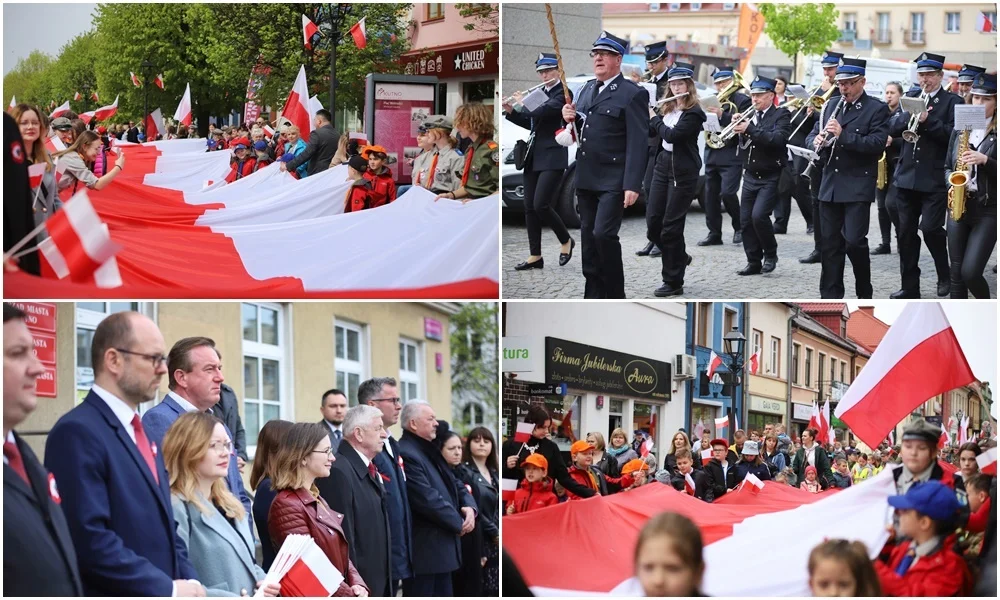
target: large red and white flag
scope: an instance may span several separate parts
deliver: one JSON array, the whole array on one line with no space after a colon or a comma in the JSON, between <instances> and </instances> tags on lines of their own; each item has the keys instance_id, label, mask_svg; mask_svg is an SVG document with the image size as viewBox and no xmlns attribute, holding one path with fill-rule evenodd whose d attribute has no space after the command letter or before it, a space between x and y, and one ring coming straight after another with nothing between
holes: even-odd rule
<instances>
[{"instance_id":1,"label":"large red and white flag","mask_svg":"<svg viewBox=\"0 0 1000 600\"><path fill-rule=\"evenodd\" d=\"M84 113L79 114L79 118L84 121L84 123L89 125L90 121L95 117L96 111L89 111Z\"/></svg>"},{"instance_id":2,"label":"large red and white flag","mask_svg":"<svg viewBox=\"0 0 1000 600\"><path fill-rule=\"evenodd\" d=\"M158 135L164 135L166 132L162 116L161 109L157 108L151 113L147 117L145 124L145 139L150 142L155 141Z\"/></svg>"},{"instance_id":3,"label":"large red and white flag","mask_svg":"<svg viewBox=\"0 0 1000 600\"><path fill-rule=\"evenodd\" d=\"M977 31L987 33L995 32L996 28L995 23L989 17L987 13L981 11L977 18ZM996 15L994 11L993 15Z\"/></svg>"},{"instance_id":4,"label":"large red and white flag","mask_svg":"<svg viewBox=\"0 0 1000 600\"><path fill-rule=\"evenodd\" d=\"M515 442L527 442L530 438L535 426L534 424L521 421L517 423L514 439Z\"/></svg>"},{"instance_id":5,"label":"large red and white flag","mask_svg":"<svg viewBox=\"0 0 1000 600\"><path fill-rule=\"evenodd\" d=\"M175 112L174 120L186 126L190 126L192 122L192 109L190 91L190 85L188 82L183 96Z\"/></svg>"},{"instance_id":6,"label":"large red and white flag","mask_svg":"<svg viewBox=\"0 0 1000 600\"><path fill-rule=\"evenodd\" d=\"M997 447L995 446L985 451L977 457L977 462L980 472L991 476L996 477L997 473Z\"/></svg>"},{"instance_id":7,"label":"large red and white flag","mask_svg":"<svg viewBox=\"0 0 1000 600\"><path fill-rule=\"evenodd\" d=\"M714 351L711 351L707 367L706 368L706 374L707 378L711 380L715 372L722 364L722 359Z\"/></svg>"},{"instance_id":8,"label":"large red and white flag","mask_svg":"<svg viewBox=\"0 0 1000 600\"><path fill-rule=\"evenodd\" d=\"M847 424L856 436L873 448L898 423L915 408L933 396L964 386L976 380L954 332L940 304L910 302L888 331L868 362L848 389L836 408L835 415Z\"/></svg>"},{"instance_id":9,"label":"large red and white flag","mask_svg":"<svg viewBox=\"0 0 1000 600\"><path fill-rule=\"evenodd\" d=\"M162 90L166 89L165 88L165 85L162 73L157 75L157 76L154 80L154 84Z\"/></svg>"},{"instance_id":10,"label":"large red and white flag","mask_svg":"<svg viewBox=\"0 0 1000 600\"><path fill-rule=\"evenodd\" d=\"M761 352L759 348L751 355L748 364L750 373L754 375L758 374L759 370L760 362L760 358Z\"/></svg>"},{"instance_id":11,"label":"large red and white flag","mask_svg":"<svg viewBox=\"0 0 1000 600\"><path fill-rule=\"evenodd\" d=\"M350 34L352 35L355 45L360 49L364 49L366 46L366 30L364 22L366 20L363 18L350 28Z\"/></svg>"},{"instance_id":12,"label":"large red and white flag","mask_svg":"<svg viewBox=\"0 0 1000 600\"><path fill-rule=\"evenodd\" d=\"M302 17L302 22L303 42L306 49L311 51L314 37L318 34L319 30L317 26L307 15L303 14Z\"/></svg>"},{"instance_id":13,"label":"large red and white flag","mask_svg":"<svg viewBox=\"0 0 1000 600\"><path fill-rule=\"evenodd\" d=\"M95 112L94 117L98 122L108 120L117 113L118 108L119 96L117 95L115 100L112 104L99 108Z\"/></svg>"},{"instance_id":14,"label":"large red and white flag","mask_svg":"<svg viewBox=\"0 0 1000 600\"><path fill-rule=\"evenodd\" d=\"M830 407L830 400L827 399L820 414L820 423L821 427L820 431L825 433L825 438L821 443L832 443L835 437L832 425L831 426Z\"/></svg>"},{"instance_id":15,"label":"large red and white flag","mask_svg":"<svg viewBox=\"0 0 1000 600\"><path fill-rule=\"evenodd\" d=\"M103 223L92 205L85 189L79 192L63 205L63 209L55 213L45 224L49 237L39 245L39 250L60 279L68 278L77 282L96 282L99 287L117 287L122 283L114 257L121 247L111 240L107 225Z\"/></svg>"},{"instance_id":16,"label":"large red and white flag","mask_svg":"<svg viewBox=\"0 0 1000 600\"><path fill-rule=\"evenodd\" d=\"M283 108L280 114L299 128L301 136L308 139L308 135L312 130L312 119L310 115L308 88L305 69L302 65Z\"/></svg>"},{"instance_id":17,"label":"large red and white flag","mask_svg":"<svg viewBox=\"0 0 1000 600\"><path fill-rule=\"evenodd\" d=\"M132 72L130 72L130 77L132 84L136 87L141 87L142 84L138 77Z\"/></svg>"},{"instance_id":18,"label":"large red and white flag","mask_svg":"<svg viewBox=\"0 0 1000 600\"><path fill-rule=\"evenodd\" d=\"M79 101L81 99L81 95L78 91L76 92L75 92L73 100L75 101Z\"/></svg>"},{"instance_id":19,"label":"large red and white flag","mask_svg":"<svg viewBox=\"0 0 1000 600\"><path fill-rule=\"evenodd\" d=\"M54 109L52 113L50 113L49 118L51 120L63 115L71 111L70 104L67 100L66 102Z\"/></svg>"}]
</instances>

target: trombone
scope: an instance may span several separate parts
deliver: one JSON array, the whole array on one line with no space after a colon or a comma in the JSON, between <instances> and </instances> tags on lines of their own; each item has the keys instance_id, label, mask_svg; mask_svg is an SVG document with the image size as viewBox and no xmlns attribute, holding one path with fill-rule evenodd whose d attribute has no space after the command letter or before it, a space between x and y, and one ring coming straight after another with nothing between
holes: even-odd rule
<instances>
[{"instance_id":1,"label":"trombone","mask_svg":"<svg viewBox=\"0 0 1000 600\"><path fill-rule=\"evenodd\" d=\"M919 118L923 110L919 113L916 113L911 116L906 130L903 131L902 136L905 142L916 144L920 136L916 131L919 125ZM923 101L924 109L925 111L929 103L930 97L928 93L922 91L918 98L918 99Z\"/></svg>"},{"instance_id":2,"label":"trombone","mask_svg":"<svg viewBox=\"0 0 1000 600\"><path fill-rule=\"evenodd\" d=\"M520 102L520 98L547 84L549 82L542 82L524 91L518 91L502 99L502 104L512 104L512 106L517 106Z\"/></svg>"},{"instance_id":3,"label":"trombone","mask_svg":"<svg viewBox=\"0 0 1000 600\"><path fill-rule=\"evenodd\" d=\"M726 143L736 135L735 128L738 124L744 121L749 120L756 111L755 107L751 105L745 111L734 116L730 124L720 132L714 132L708 133L707 145L711 148L716 149L724 147Z\"/></svg>"}]
</instances>

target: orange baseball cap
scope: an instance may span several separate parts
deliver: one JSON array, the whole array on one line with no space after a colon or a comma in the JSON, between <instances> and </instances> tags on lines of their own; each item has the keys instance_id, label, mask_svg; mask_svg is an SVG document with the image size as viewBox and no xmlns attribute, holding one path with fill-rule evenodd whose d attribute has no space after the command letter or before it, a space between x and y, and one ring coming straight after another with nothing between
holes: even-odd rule
<instances>
[{"instance_id":1,"label":"orange baseball cap","mask_svg":"<svg viewBox=\"0 0 1000 600\"><path fill-rule=\"evenodd\" d=\"M383 155L387 157L388 154L385 148L379 145L370 145L363 148L361 154L365 159L370 158L372 154L379 154Z\"/></svg>"},{"instance_id":2,"label":"orange baseball cap","mask_svg":"<svg viewBox=\"0 0 1000 600\"><path fill-rule=\"evenodd\" d=\"M522 468L527 465L531 465L539 468L547 472L547 459L542 455L538 453L533 453L526 458L520 465Z\"/></svg>"},{"instance_id":3,"label":"orange baseball cap","mask_svg":"<svg viewBox=\"0 0 1000 600\"><path fill-rule=\"evenodd\" d=\"M595 446L586 442L585 440L578 440L573 443L570 449L571 454L574 454L587 451L595 449Z\"/></svg>"},{"instance_id":4,"label":"orange baseball cap","mask_svg":"<svg viewBox=\"0 0 1000 600\"><path fill-rule=\"evenodd\" d=\"M649 468L648 464L643 460L641 459L633 459L624 464L621 471L622 475L632 473L636 471L644 470L648 470Z\"/></svg>"}]
</instances>

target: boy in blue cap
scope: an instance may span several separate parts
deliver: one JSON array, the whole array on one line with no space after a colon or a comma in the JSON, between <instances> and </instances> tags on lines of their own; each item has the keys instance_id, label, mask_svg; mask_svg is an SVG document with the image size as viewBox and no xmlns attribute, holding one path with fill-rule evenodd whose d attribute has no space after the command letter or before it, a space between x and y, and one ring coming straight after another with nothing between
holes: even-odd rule
<instances>
[{"instance_id":1,"label":"boy in blue cap","mask_svg":"<svg viewBox=\"0 0 1000 600\"><path fill-rule=\"evenodd\" d=\"M905 495L888 497L888 501L898 514L900 533L908 539L898 544L887 544L881 556L873 562L883 591L888 596L928 597L933 596L963 596L971 593L971 574L963 558L947 543L947 539L956 528L960 507L953 490L934 480L912 485Z\"/></svg>"}]
</instances>

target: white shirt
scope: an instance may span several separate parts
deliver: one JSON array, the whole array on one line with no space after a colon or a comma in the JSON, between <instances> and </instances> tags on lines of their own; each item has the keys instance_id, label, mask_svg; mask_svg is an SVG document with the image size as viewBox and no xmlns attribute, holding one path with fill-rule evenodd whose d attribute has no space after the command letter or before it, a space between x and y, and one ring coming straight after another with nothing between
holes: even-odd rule
<instances>
[{"instance_id":1,"label":"white shirt","mask_svg":"<svg viewBox=\"0 0 1000 600\"><path fill-rule=\"evenodd\" d=\"M772 104L763 111L761 115L761 120L771 108L774 108ZM751 121L754 125L758 125L757 116L757 112L755 112L753 117Z\"/></svg>"},{"instance_id":2,"label":"white shirt","mask_svg":"<svg viewBox=\"0 0 1000 600\"><path fill-rule=\"evenodd\" d=\"M675 109L662 117L662 120L665 126L672 128L676 126L684 111ZM661 139L661 144L664 149L669 152L672 152L673 144Z\"/></svg>"},{"instance_id":3,"label":"white shirt","mask_svg":"<svg viewBox=\"0 0 1000 600\"><path fill-rule=\"evenodd\" d=\"M355 451L362 460L364 463L366 468L369 468L369 464L371 463L371 460L369 459L356 448L352 445L351 448L355 450Z\"/></svg>"},{"instance_id":4,"label":"white shirt","mask_svg":"<svg viewBox=\"0 0 1000 600\"><path fill-rule=\"evenodd\" d=\"M105 402L122 424L134 443L136 439L135 434L135 430L132 424L133 418L137 415L137 411L122 400L96 384L92 384L92 391L97 395Z\"/></svg>"},{"instance_id":5,"label":"white shirt","mask_svg":"<svg viewBox=\"0 0 1000 600\"><path fill-rule=\"evenodd\" d=\"M200 412L199 409L178 394L173 391L169 391L167 395L173 398L180 406L185 412Z\"/></svg>"},{"instance_id":6,"label":"white shirt","mask_svg":"<svg viewBox=\"0 0 1000 600\"><path fill-rule=\"evenodd\" d=\"M808 448L804 448L807 461L807 464L815 467L815 451L818 446L815 443L812 447Z\"/></svg>"},{"instance_id":7,"label":"white shirt","mask_svg":"<svg viewBox=\"0 0 1000 600\"><path fill-rule=\"evenodd\" d=\"M16 443L13 433L13 430L12 430L10 431L9 431L7 436L5 442L17 444ZM8 458L4 454L3 458L4 464L9 464Z\"/></svg>"},{"instance_id":8,"label":"white shirt","mask_svg":"<svg viewBox=\"0 0 1000 600\"><path fill-rule=\"evenodd\" d=\"M615 82L619 78L623 76L620 71L618 74L611 78L607 80L602 82L603 84L598 93L598 95L605 92L609 88L609 84ZM598 79L598 82L602 81Z\"/></svg>"},{"instance_id":9,"label":"white shirt","mask_svg":"<svg viewBox=\"0 0 1000 600\"><path fill-rule=\"evenodd\" d=\"M389 454L391 456L395 459L395 456L392 450L389 440L393 438L390 434L383 442L383 444L386 450Z\"/></svg>"},{"instance_id":10,"label":"white shirt","mask_svg":"<svg viewBox=\"0 0 1000 600\"><path fill-rule=\"evenodd\" d=\"M340 431L341 433L340 439L341 438L342 440L343 436L342 426L340 427L334 425L325 419L324 418L324 422L332 432L335 432Z\"/></svg>"},{"instance_id":11,"label":"white shirt","mask_svg":"<svg viewBox=\"0 0 1000 600\"><path fill-rule=\"evenodd\" d=\"M969 143L969 149L976 150L986 137L987 128L991 119L987 119L982 129L975 129L970 132ZM976 166L970 164L970 178L968 184L969 191L977 191L978 189L976 178L977 170ZM957 156L955 162L959 162Z\"/></svg>"}]
</instances>

